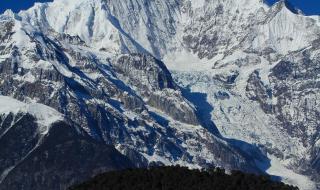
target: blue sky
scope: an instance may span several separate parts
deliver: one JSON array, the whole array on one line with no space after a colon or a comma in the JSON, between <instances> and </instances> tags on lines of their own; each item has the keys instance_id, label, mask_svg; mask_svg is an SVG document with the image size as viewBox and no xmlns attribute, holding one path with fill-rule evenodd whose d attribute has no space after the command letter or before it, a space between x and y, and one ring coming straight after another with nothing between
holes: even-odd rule
<instances>
[{"instance_id":1,"label":"blue sky","mask_svg":"<svg viewBox=\"0 0 320 190\"><path fill-rule=\"evenodd\" d=\"M292 3L291 4L303 11L306 15L320 15L320 0L290 0L288 1ZM271 4L272 4L278 1L276 0L265 0Z\"/></svg>"},{"instance_id":2,"label":"blue sky","mask_svg":"<svg viewBox=\"0 0 320 190\"><path fill-rule=\"evenodd\" d=\"M19 10L26 9L30 7L35 3L33 2L45 2L54 1L52 0L0 0L0 13L2 13L7 9L11 9L15 12L18 12Z\"/></svg>"},{"instance_id":3,"label":"blue sky","mask_svg":"<svg viewBox=\"0 0 320 190\"><path fill-rule=\"evenodd\" d=\"M22 9L26 9L32 6L33 5L35 1L38 2L42 2L51 1L53 0L0 0L1 1L0 8L0 13L5 12L3 11L9 8L17 12ZM314 14L320 15L320 0L289 0L291 3L303 11L305 14L310 15L316 15ZM267 1L271 4L277 1L278 0L265 0Z\"/></svg>"}]
</instances>

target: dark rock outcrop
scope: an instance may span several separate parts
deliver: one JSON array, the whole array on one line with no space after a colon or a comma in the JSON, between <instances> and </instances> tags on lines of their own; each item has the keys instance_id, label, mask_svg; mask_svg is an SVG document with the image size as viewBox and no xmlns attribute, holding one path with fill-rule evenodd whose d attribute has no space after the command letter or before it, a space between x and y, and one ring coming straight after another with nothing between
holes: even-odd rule
<instances>
[{"instance_id":1,"label":"dark rock outcrop","mask_svg":"<svg viewBox=\"0 0 320 190\"><path fill-rule=\"evenodd\" d=\"M46 189L57 190L64 189L73 184L78 183L101 172L123 169L133 167L133 164L110 145L107 145L102 142L97 142L82 132L82 134L64 121L53 123L46 135L42 136L38 133L38 125L35 118L28 114L21 113L15 116L10 114L5 118L6 122L2 122L0 129L7 128L7 131L0 136L0 141L2 145L0 156L0 173L2 173L0 189L7 190L7 189L16 190L24 189L27 190L41 190ZM7 124L8 120L12 120L13 125L8 128Z\"/></svg>"}]
</instances>

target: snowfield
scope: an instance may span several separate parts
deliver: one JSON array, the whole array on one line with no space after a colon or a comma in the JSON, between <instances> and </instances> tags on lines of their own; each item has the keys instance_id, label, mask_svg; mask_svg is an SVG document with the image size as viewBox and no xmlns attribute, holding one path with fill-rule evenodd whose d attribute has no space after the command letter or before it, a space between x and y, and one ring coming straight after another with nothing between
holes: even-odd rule
<instances>
[{"instance_id":1,"label":"snowfield","mask_svg":"<svg viewBox=\"0 0 320 190\"><path fill-rule=\"evenodd\" d=\"M0 96L0 114L7 114L11 113L15 114L22 113L26 113L30 114L36 118L37 122L40 126L39 132L43 135L45 135L49 130L50 125L55 122L60 121L64 119L62 114L51 108L42 104L34 103L24 103L16 100L10 97L4 96Z\"/></svg>"},{"instance_id":2,"label":"snowfield","mask_svg":"<svg viewBox=\"0 0 320 190\"><path fill-rule=\"evenodd\" d=\"M264 172L281 178L284 182L299 186L303 190L319 189L320 169L319 145L320 139L320 61L320 16L305 16L286 1L282 0L270 7L261 0L187 0L181 1L171 0L137 1L120 0L56 0L49 3L36 3L34 7L16 14L7 10L0 18L0 94L0 114L17 113L28 113L34 116L40 125L42 134L46 134L52 123L67 118L83 128L92 138L115 146L118 151L143 166L154 163L162 163L167 165L178 164L196 168L217 166L254 172ZM20 102L10 97L19 97Z\"/></svg>"}]
</instances>

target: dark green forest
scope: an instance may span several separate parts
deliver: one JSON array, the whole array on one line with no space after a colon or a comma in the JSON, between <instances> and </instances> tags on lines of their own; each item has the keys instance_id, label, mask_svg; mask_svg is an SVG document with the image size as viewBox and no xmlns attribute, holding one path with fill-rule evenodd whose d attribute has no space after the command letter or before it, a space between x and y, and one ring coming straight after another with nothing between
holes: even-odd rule
<instances>
[{"instance_id":1,"label":"dark green forest","mask_svg":"<svg viewBox=\"0 0 320 190\"><path fill-rule=\"evenodd\" d=\"M206 171L194 170L190 170L184 167L174 166L176 167L161 167L146 169L132 169L121 171L115 171L102 174L95 177L89 181L69 188L69 190L297 190L298 188L284 184L284 183L272 181L269 176L259 176L252 174L248 174L238 171L232 171L230 175L226 174L224 170L217 168Z\"/></svg>"}]
</instances>

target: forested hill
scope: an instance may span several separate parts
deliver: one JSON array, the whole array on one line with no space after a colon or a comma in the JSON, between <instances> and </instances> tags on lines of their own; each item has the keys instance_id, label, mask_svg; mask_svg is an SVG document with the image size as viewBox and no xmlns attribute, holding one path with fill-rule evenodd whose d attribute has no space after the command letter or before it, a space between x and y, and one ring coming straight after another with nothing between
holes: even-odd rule
<instances>
[{"instance_id":1,"label":"forested hill","mask_svg":"<svg viewBox=\"0 0 320 190\"><path fill-rule=\"evenodd\" d=\"M257 176L253 174L247 174L237 171L232 172L231 175L225 174L225 171L221 169L213 169L209 171L189 170L188 168L176 166L177 167L163 167L147 169L133 169L121 171L115 171L106 173L99 175L85 183L71 187L69 190L297 190L297 187L290 186L280 182L274 182L267 176Z\"/></svg>"}]
</instances>

